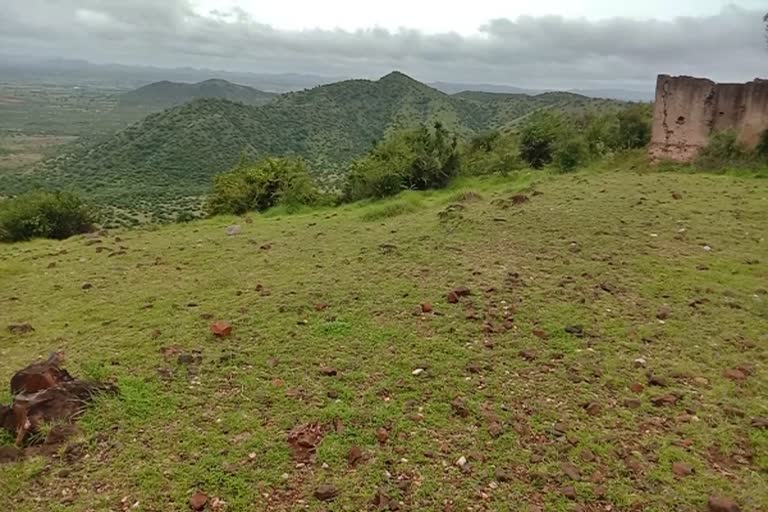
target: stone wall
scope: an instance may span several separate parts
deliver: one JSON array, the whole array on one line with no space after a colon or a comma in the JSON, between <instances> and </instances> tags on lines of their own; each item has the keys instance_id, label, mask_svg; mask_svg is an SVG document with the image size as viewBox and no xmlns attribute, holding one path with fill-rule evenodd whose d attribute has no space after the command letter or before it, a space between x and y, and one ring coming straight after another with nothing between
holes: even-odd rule
<instances>
[{"instance_id":1,"label":"stone wall","mask_svg":"<svg viewBox=\"0 0 768 512\"><path fill-rule=\"evenodd\" d=\"M666 159L684 162L691 161L708 142L713 133L732 128L739 134L739 140L751 149L757 145L763 132L768 128L768 80L757 80L743 84L718 84L710 80L683 76L678 78L660 74L657 83L650 154L654 160Z\"/></svg>"}]
</instances>

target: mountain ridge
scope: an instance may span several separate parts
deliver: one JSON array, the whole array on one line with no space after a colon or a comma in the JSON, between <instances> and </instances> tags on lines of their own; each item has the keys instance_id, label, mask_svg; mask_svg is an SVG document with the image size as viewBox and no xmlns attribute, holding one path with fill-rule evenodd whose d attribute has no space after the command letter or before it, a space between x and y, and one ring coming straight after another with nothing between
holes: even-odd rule
<instances>
[{"instance_id":1,"label":"mountain ridge","mask_svg":"<svg viewBox=\"0 0 768 512\"><path fill-rule=\"evenodd\" d=\"M263 91L247 86L233 83L224 79L213 78L194 83L176 82L165 80L152 83L122 94L118 98L118 108L149 107L162 110L203 98L220 98L243 103L247 105L259 105L267 103L277 96L277 94Z\"/></svg>"}]
</instances>

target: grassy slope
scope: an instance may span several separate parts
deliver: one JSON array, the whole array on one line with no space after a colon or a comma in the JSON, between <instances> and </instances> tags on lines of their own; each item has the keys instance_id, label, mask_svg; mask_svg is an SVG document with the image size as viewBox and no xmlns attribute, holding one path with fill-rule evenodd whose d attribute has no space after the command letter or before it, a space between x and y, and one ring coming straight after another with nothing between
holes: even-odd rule
<instances>
[{"instance_id":1,"label":"grassy slope","mask_svg":"<svg viewBox=\"0 0 768 512\"><path fill-rule=\"evenodd\" d=\"M182 83L165 81L152 83L129 92L122 94L118 97L118 106L131 108L136 107L151 107L161 110L202 98L221 98L253 105L265 104L278 95L219 79L211 79L197 83Z\"/></svg>"},{"instance_id":2,"label":"grassy slope","mask_svg":"<svg viewBox=\"0 0 768 512\"><path fill-rule=\"evenodd\" d=\"M288 216L257 216L251 225L228 217L152 231L129 231L104 239L104 247L126 247L123 256L108 257L80 239L0 246L0 325L29 320L38 330L24 338L1 336L0 380L6 381L17 368L57 347L69 352L73 373L117 378L123 396L104 401L81 421L83 457L0 466L0 484L5 501L24 511L115 510L139 501L138 510L188 510L187 499L196 488L227 501L230 510L363 510L379 486L405 503L403 510L571 510L573 506L557 489L574 484L579 502L597 510L699 511L710 493L733 495L747 511L763 510L768 501L768 434L749 426L751 417L766 415L766 374L768 181L720 176L643 173L629 171L471 182L445 193L407 196L390 202ZM291 459L285 437L295 425L315 421L330 425L338 417L345 431L326 435L312 467L297 468ZM161 356L160 348L174 345L203 351L203 363L194 374ZM470 305L496 322L506 307L516 310L513 330L484 335L482 322L466 319ZM669 387L630 391L633 382L646 383L645 370L632 366L637 357L646 357L650 371L669 380ZM235 336L221 341L212 338L202 312L234 322ZM333 506L322 505L310 496L321 483L334 483L342 492ZM504 209L504 200L526 186L539 191L528 204ZM753 363L754 375L739 384L724 378L723 370ZM461 285L471 287L474 296L459 305L446 304L446 291ZM673 391L684 397L676 407L655 408L649 399ZM346 466L350 446L361 445L369 460L353 470ZM483 197L463 202L458 214L438 215L469 189ZM673 461L690 462L696 474L680 479L670 471ZM506 430L497 440L489 435L489 412L499 416ZM472 414L465 419L452 414L450 403L463 396ZM560 467L570 461L580 469L585 480L571 483ZM564 325L582 323L588 334L583 340L564 333ZM513 482L494 484L496 468L511 470ZM413 314L425 300L433 303L439 316ZM596 498L595 473L605 476L606 498ZM384 425L391 429L389 443L380 446L374 433ZM470 459L471 472L464 474L453 465L462 455ZM242 222L243 235L228 238L225 227ZM581 406L597 401L604 412L588 416ZM567 424L567 440L552 433L555 421ZM521 349L536 349L538 358L530 363L519 356ZM164 384L156 369L172 368L174 379ZM664 324L655 315L665 303L672 311ZM628 455L641 461L639 474L626 467ZM320 375L323 364L339 369L337 378ZM629 397L642 400L638 410L622 405ZM531 335L536 327L550 334L546 341ZM598 457L588 463L583 456L588 448ZM412 482L408 490L399 490L398 479ZM259 284L272 293L266 297L255 290ZM331 304L326 311L315 311L317 303Z\"/></svg>"}]
</instances>

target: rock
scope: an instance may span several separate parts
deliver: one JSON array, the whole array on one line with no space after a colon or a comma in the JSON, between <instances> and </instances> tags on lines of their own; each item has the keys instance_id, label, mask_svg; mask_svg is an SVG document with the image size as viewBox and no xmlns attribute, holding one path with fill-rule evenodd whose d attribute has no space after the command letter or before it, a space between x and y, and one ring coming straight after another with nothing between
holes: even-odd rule
<instances>
[{"instance_id":1,"label":"rock","mask_svg":"<svg viewBox=\"0 0 768 512\"><path fill-rule=\"evenodd\" d=\"M453 290L453 292L459 297L466 297L471 295L471 291L469 288L465 287L460 287Z\"/></svg>"},{"instance_id":2,"label":"rock","mask_svg":"<svg viewBox=\"0 0 768 512\"><path fill-rule=\"evenodd\" d=\"M227 235L230 236L234 236L238 235L242 233L242 227L239 225L231 225L233 226L229 226L226 230Z\"/></svg>"},{"instance_id":3,"label":"rock","mask_svg":"<svg viewBox=\"0 0 768 512\"><path fill-rule=\"evenodd\" d=\"M562 436L567 434L568 430L568 426L565 424L561 422L556 422L553 427L553 432L557 435Z\"/></svg>"},{"instance_id":4,"label":"rock","mask_svg":"<svg viewBox=\"0 0 768 512\"><path fill-rule=\"evenodd\" d=\"M630 390L635 393L641 393L644 391L644 387L642 384L638 383L634 383L630 386Z\"/></svg>"},{"instance_id":5,"label":"rock","mask_svg":"<svg viewBox=\"0 0 768 512\"><path fill-rule=\"evenodd\" d=\"M202 354L199 352L194 352L190 353L183 353L178 355L177 362L180 365L187 365L200 364L202 361Z\"/></svg>"},{"instance_id":6,"label":"rock","mask_svg":"<svg viewBox=\"0 0 768 512\"><path fill-rule=\"evenodd\" d=\"M190 498L189 502L190 508L195 511L203 511L208 503L209 498L204 492L198 491Z\"/></svg>"},{"instance_id":7,"label":"rock","mask_svg":"<svg viewBox=\"0 0 768 512\"><path fill-rule=\"evenodd\" d=\"M218 337L229 337L232 333L232 327L230 323L226 321L217 321L211 325L211 330L214 335Z\"/></svg>"},{"instance_id":8,"label":"rock","mask_svg":"<svg viewBox=\"0 0 768 512\"><path fill-rule=\"evenodd\" d=\"M495 472L495 478L498 482L503 483L509 482L513 480L514 476L512 472L502 469L497 469Z\"/></svg>"},{"instance_id":9,"label":"rock","mask_svg":"<svg viewBox=\"0 0 768 512\"><path fill-rule=\"evenodd\" d=\"M379 488L376 492L370 503L373 508L379 510L386 510L384 509L392 510L392 505L395 504L382 488Z\"/></svg>"},{"instance_id":10,"label":"rock","mask_svg":"<svg viewBox=\"0 0 768 512\"><path fill-rule=\"evenodd\" d=\"M571 334L578 337L582 337L584 334L584 327L581 325L567 325L564 329L566 333Z\"/></svg>"},{"instance_id":11,"label":"rock","mask_svg":"<svg viewBox=\"0 0 768 512\"><path fill-rule=\"evenodd\" d=\"M358 446L353 446L350 450L348 454L347 460L350 467L355 467L361 462L363 458L363 454L361 448Z\"/></svg>"},{"instance_id":12,"label":"rock","mask_svg":"<svg viewBox=\"0 0 768 512\"><path fill-rule=\"evenodd\" d=\"M734 381L742 381L747 379L747 374L740 369L734 369L726 369L723 375L727 378Z\"/></svg>"},{"instance_id":13,"label":"rock","mask_svg":"<svg viewBox=\"0 0 768 512\"><path fill-rule=\"evenodd\" d=\"M523 194L516 194L511 197L512 204L516 205L521 205L528 202L529 201L529 197Z\"/></svg>"},{"instance_id":14,"label":"rock","mask_svg":"<svg viewBox=\"0 0 768 512\"><path fill-rule=\"evenodd\" d=\"M465 456L461 456L456 462L455 465L460 468L464 468L468 463L468 461L466 457Z\"/></svg>"},{"instance_id":15,"label":"rock","mask_svg":"<svg viewBox=\"0 0 768 512\"><path fill-rule=\"evenodd\" d=\"M488 430L491 437L495 439L500 437L504 434L505 430L502 424L497 421L493 421L489 426Z\"/></svg>"},{"instance_id":16,"label":"rock","mask_svg":"<svg viewBox=\"0 0 768 512\"><path fill-rule=\"evenodd\" d=\"M313 493L314 497L320 501L332 501L338 496L339 492L335 486L326 484L319 487Z\"/></svg>"},{"instance_id":17,"label":"rock","mask_svg":"<svg viewBox=\"0 0 768 512\"><path fill-rule=\"evenodd\" d=\"M673 199L678 200L680 200L684 197L678 192L673 192L672 195Z\"/></svg>"},{"instance_id":18,"label":"rock","mask_svg":"<svg viewBox=\"0 0 768 512\"><path fill-rule=\"evenodd\" d=\"M668 319L671 315L671 308L667 305L663 305L665 306L660 307L658 311L657 310L656 318L660 320L664 320Z\"/></svg>"},{"instance_id":19,"label":"rock","mask_svg":"<svg viewBox=\"0 0 768 512\"><path fill-rule=\"evenodd\" d=\"M694 473L694 470L692 466L683 462L674 462L672 465L672 470L677 476L682 477L688 476Z\"/></svg>"},{"instance_id":20,"label":"rock","mask_svg":"<svg viewBox=\"0 0 768 512\"><path fill-rule=\"evenodd\" d=\"M709 380L705 378L701 377L696 377L693 379L693 383L697 386L701 387L705 387L709 386Z\"/></svg>"},{"instance_id":21,"label":"rock","mask_svg":"<svg viewBox=\"0 0 768 512\"><path fill-rule=\"evenodd\" d=\"M581 454L581 458L583 462L590 463L597 461L597 457L592 450L586 448L582 450Z\"/></svg>"},{"instance_id":22,"label":"rock","mask_svg":"<svg viewBox=\"0 0 768 512\"><path fill-rule=\"evenodd\" d=\"M454 414L460 417L465 418L470 415L470 411L464 400L460 398L457 398L452 401L451 406Z\"/></svg>"},{"instance_id":23,"label":"rock","mask_svg":"<svg viewBox=\"0 0 768 512\"><path fill-rule=\"evenodd\" d=\"M533 335L540 339L545 340L549 339L549 336L547 332L541 329L533 329L532 334L533 332Z\"/></svg>"},{"instance_id":24,"label":"rock","mask_svg":"<svg viewBox=\"0 0 768 512\"><path fill-rule=\"evenodd\" d=\"M12 334L18 335L22 335L30 333L35 331L34 327L28 322L24 322L22 323L14 323L8 325L8 331Z\"/></svg>"},{"instance_id":25,"label":"rock","mask_svg":"<svg viewBox=\"0 0 768 512\"><path fill-rule=\"evenodd\" d=\"M431 303L425 303L421 304L421 309L422 313L428 314L433 312L433 307Z\"/></svg>"},{"instance_id":26,"label":"rock","mask_svg":"<svg viewBox=\"0 0 768 512\"><path fill-rule=\"evenodd\" d=\"M663 387L667 387L668 385L667 380L662 377L653 374L649 374L648 377L648 384L651 386Z\"/></svg>"},{"instance_id":27,"label":"rock","mask_svg":"<svg viewBox=\"0 0 768 512\"><path fill-rule=\"evenodd\" d=\"M0 464L16 461L22 459L24 455L22 450L14 446L0 446Z\"/></svg>"},{"instance_id":28,"label":"rock","mask_svg":"<svg viewBox=\"0 0 768 512\"><path fill-rule=\"evenodd\" d=\"M710 496L708 503L709 512L741 512L741 508L739 506L736 501L730 498L718 496Z\"/></svg>"},{"instance_id":29,"label":"rock","mask_svg":"<svg viewBox=\"0 0 768 512\"><path fill-rule=\"evenodd\" d=\"M560 493L567 498L571 500L576 500L577 498L577 494L575 488L572 486L567 486L560 488Z\"/></svg>"},{"instance_id":30,"label":"rock","mask_svg":"<svg viewBox=\"0 0 768 512\"><path fill-rule=\"evenodd\" d=\"M421 368L416 368L418 369L413 370L412 375L417 376L422 374L423 372L424 374L425 369Z\"/></svg>"},{"instance_id":31,"label":"rock","mask_svg":"<svg viewBox=\"0 0 768 512\"><path fill-rule=\"evenodd\" d=\"M591 402L585 406L585 410L589 416L597 416L601 414L602 412L602 407L600 403L596 402Z\"/></svg>"},{"instance_id":32,"label":"rock","mask_svg":"<svg viewBox=\"0 0 768 512\"><path fill-rule=\"evenodd\" d=\"M650 399L654 406L660 407L667 406L672 406L676 405L676 404L679 399L676 395L669 394Z\"/></svg>"},{"instance_id":33,"label":"rock","mask_svg":"<svg viewBox=\"0 0 768 512\"><path fill-rule=\"evenodd\" d=\"M327 366L325 366L320 369L322 375L329 377L336 376L338 372L335 368Z\"/></svg>"},{"instance_id":34,"label":"rock","mask_svg":"<svg viewBox=\"0 0 768 512\"><path fill-rule=\"evenodd\" d=\"M752 419L751 424L752 427L759 428L768 429L768 417L760 417Z\"/></svg>"},{"instance_id":35,"label":"rock","mask_svg":"<svg viewBox=\"0 0 768 512\"><path fill-rule=\"evenodd\" d=\"M537 351L530 349L525 349L527 350L522 350L518 353L522 358L528 361L532 361L536 359L537 355Z\"/></svg>"},{"instance_id":36,"label":"rock","mask_svg":"<svg viewBox=\"0 0 768 512\"><path fill-rule=\"evenodd\" d=\"M86 282L81 285L81 289L86 290L93 288L93 286L91 283L87 282Z\"/></svg>"},{"instance_id":37,"label":"rock","mask_svg":"<svg viewBox=\"0 0 768 512\"><path fill-rule=\"evenodd\" d=\"M337 391L333 390L329 390L327 393L328 398L332 399L334 400L339 398L339 394Z\"/></svg>"},{"instance_id":38,"label":"rock","mask_svg":"<svg viewBox=\"0 0 768 512\"><path fill-rule=\"evenodd\" d=\"M330 306L329 304L325 303L319 303L314 306L315 311L320 312L327 310Z\"/></svg>"},{"instance_id":39,"label":"rock","mask_svg":"<svg viewBox=\"0 0 768 512\"><path fill-rule=\"evenodd\" d=\"M645 368L647 364L647 362L645 358L636 358L633 363L635 368Z\"/></svg>"},{"instance_id":40,"label":"rock","mask_svg":"<svg viewBox=\"0 0 768 512\"><path fill-rule=\"evenodd\" d=\"M454 292L452 291L448 293L447 298L447 302L451 304L455 304L459 302L459 296Z\"/></svg>"},{"instance_id":41,"label":"rock","mask_svg":"<svg viewBox=\"0 0 768 512\"><path fill-rule=\"evenodd\" d=\"M377 439L380 444L384 444L388 442L389 436L389 432L386 428L382 427L377 430L376 435Z\"/></svg>"},{"instance_id":42,"label":"rock","mask_svg":"<svg viewBox=\"0 0 768 512\"><path fill-rule=\"evenodd\" d=\"M641 473L643 469L642 463L636 458L632 456L629 456L624 459L624 463L626 467L635 473Z\"/></svg>"},{"instance_id":43,"label":"rock","mask_svg":"<svg viewBox=\"0 0 768 512\"><path fill-rule=\"evenodd\" d=\"M570 463L563 463L561 466L563 473L571 479L575 481L581 480L581 474L579 469L574 465Z\"/></svg>"}]
</instances>

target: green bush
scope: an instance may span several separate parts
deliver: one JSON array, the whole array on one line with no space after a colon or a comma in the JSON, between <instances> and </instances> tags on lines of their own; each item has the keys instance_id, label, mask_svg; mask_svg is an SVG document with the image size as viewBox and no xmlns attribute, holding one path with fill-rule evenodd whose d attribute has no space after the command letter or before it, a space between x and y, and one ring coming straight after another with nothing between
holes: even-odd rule
<instances>
[{"instance_id":1,"label":"green bush","mask_svg":"<svg viewBox=\"0 0 768 512\"><path fill-rule=\"evenodd\" d=\"M562 172L570 172L583 165L588 162L590 154L589 147L586 141L580 137L574 137L559 143L554 156L554 163Z\"/></svg>"},{"instance_id":2,"label":"green bush","mask_svg":"<svg viewBox=\"0 0 768 512\"><path fill-rule=\"evenodd\" d=\"M13 198L0 201L0 241L11 242L41 238L63 239L92 230L96 217L95 212L74 194L63 192L33 191Z\"/></svg>"},{"instance_id":3,"label":"green bush","mask_svg":"<svg viewBox=\"0 0 768 512\"><path fill-rule=\"evenodd\" d=\"M738 139L738 133L734 130L724 130L711 137L709 143L699 154L695 162L697 167L706 170L724 169L730 167L740 168L745 167L750 167L754 164L753 157Z\"/></svg>"},{"instance_id":4,"label":"green bush","mask_svg":"<svg viewBox=\"0 0 768 512\"><path fill-rule=\"evenodd\" d=\"M539 111L532 115L521 131L520 136L520 157L534 169L541 169L553 161L558 138L560 138L563 127L563 120L560 115L549 111Z\"/></svg>"},{"instance_id":5,"label":"green bush","mask_svg":"<svg viewBox=\"0 0 768 512\"><path fill-rule=\"evenodd\" d=\"M760 140L757 147L755 151L757 156L764 162L768 161L768 129L763 131L761 135Z\"/></svg>"},{"instance_id":6,"label":"green bush","mask_svg":"<svg viewBox=\"0 0 768 512\"><path fill-rule=\"evenodd\" d=\"M225 214L241 215L249 211L263 211L279 204L286 206L290 209L297 208L303 205L313 204L317 201L319 194L304 161L296 158L266 158L252 164L242 160L236 167L215 177L213 189L206 206L206 210L210 215Z\"/></svg>"},{"instance_id":7,"label":"green bush","mask_svg":"<svg viewBox=\"0 0 768 512\"><path fill-rule=\"evenodd\" d=\"M513 171L522 169L525 165L520 157L519 141L516 134L503 134L498 131L494 131L481 134L470 140L463 149L461 157L462 161L462 173L468 175L484 175L497 174L506 175Z\"/></svg>"},{"instance_id":8,"label":"green bush","mask_svg":"<svg viewBox=\"0 0 768 512\"><path fill-rule=\"evenodd\" d=\"M618 113L618 130L616 144L616 149L636 149L644 147L648 145L651 139L652 119L652 113L649 105L641 104L629 108Z\"/></svg>"},{"instance_id":9,"label":"green bush","mask_svg":"<svg viewBox=\"0 0 768 512\"><path fill-rule=\"evenodd\" d=\"M431 130L423 125L415 129L399 131L392 134L374 147L370 153L352 164L344 188L344 200L351 201L367 198L381 198L394 195L403 190L425 190L445 187L458 174L460 167L460 158L457 148L457 137L446 130L439 122Z\"/></svg>"}]
</instances>

